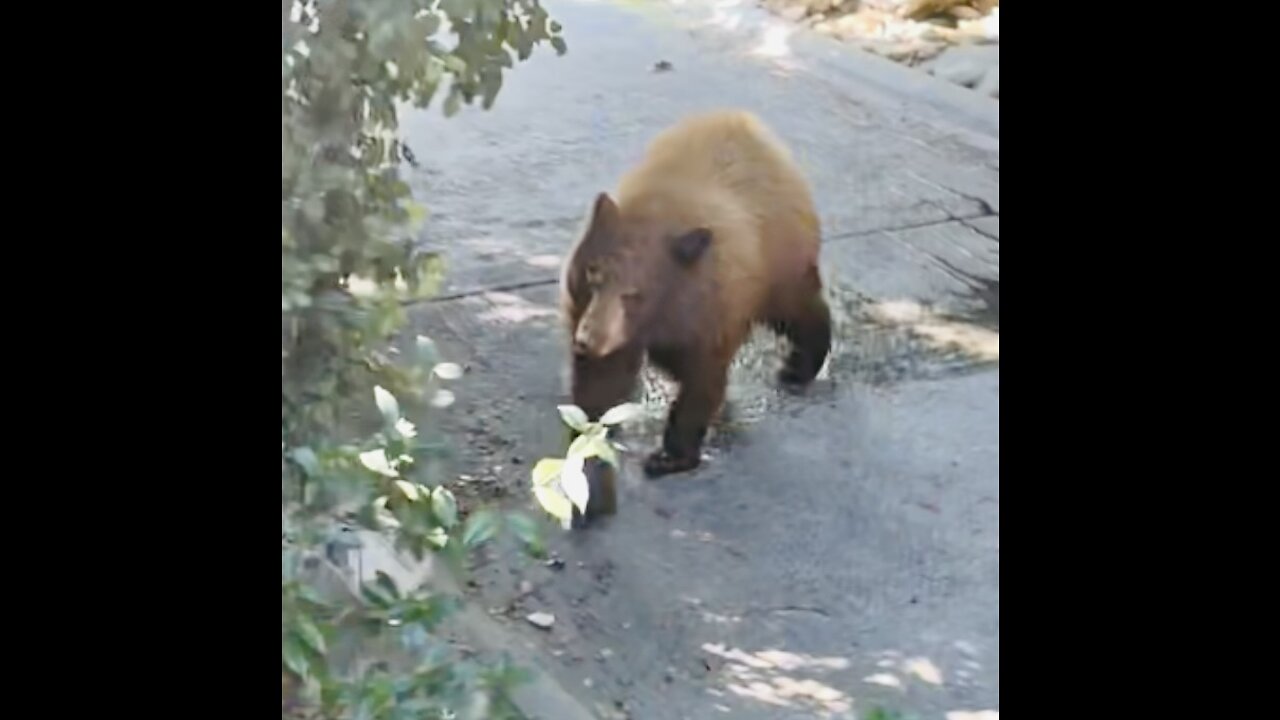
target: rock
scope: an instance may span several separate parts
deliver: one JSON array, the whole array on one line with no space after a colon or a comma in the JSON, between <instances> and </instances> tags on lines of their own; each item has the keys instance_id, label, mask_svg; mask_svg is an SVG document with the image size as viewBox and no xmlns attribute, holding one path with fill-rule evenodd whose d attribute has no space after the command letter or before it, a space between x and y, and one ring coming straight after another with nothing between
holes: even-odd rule
<instances>
[{"instance_id":1,"label":"rock","mask_svg":"<svg viewBox=\"0 0 1280 720\"><path fill-rule=\"evenodd\" d=\"M948 50L927 65L927 71L935 76L966 87L976 87L992 68L999 67L999 46L960 46Z\"/></svg>"},{"instance_id":2,"label":"rock","mask_svg":"<svg viewBox=\"0 0 1280 720\"><path fill-rule=\"evenodd\" d=\"M839 37L839 30L835 21L826 20L816 23L813 27L814 30L825 35L827 35Z\"/></svg>"},{"instance_id":3,"label":"rock","mask_svg":"<svg viewBox=\"0 0 1280 720\"><path fill-rule=\"evenodd\" d=\"M999 8L995 8L991 14L978 20L964 21L959 24L959 29L963 32L975 35L989 42L998 42L1000 37L999 18Z\"/></svg>"},{"instance_id":4,"label":"rock","mask_svg":"<svg viewBox=\"0 0 1280 720\"><path fill-rule=\"evenodd\" d=\"M617 511L617 471L611 466L597 458L589 458L584 465L584 472L587 478L589 489L589 497L585 514L580 513L574 508L573 525L575 529L585 528L595 519L602 516L615 515Z\"/></svg>"},{"instance_id":5,"label":"rock","mask_svg":"<svg viewBox=\"0 0 1280 720\"><path fill-rule=\"evenodd\" d=\"M916 43L907 42L905 43L896 43L879 46L878 52L887 58L899 62L903 62L909 60L916 51L917 47Z\"/></svg>"},{"instance_id":6,"label":"rock","mask_svg":"<svg viewBox=\"0 0 1280 720\"><path fill-rule=\"evenodd\" d=\"M537 612L527 615L526 620L535 627L542 630L550 630L554 625L556 620L555 616L549 613L541 612Z\"/></svg>"},{"instance_id":7,"label":"rock","mask_svg":"<svg viewBox=\"0 0 1280 720\"><path fill-rule=\"evenodd\" d=\"M929 43L923 42L918 45L915 56L912 59L912 64L915 65L928 61L939 55L942 51L946 49L945 45L937 43Z\"/></svg>"},{"instance_id":8,"label":"rock","mask_svg":"<svg viewBox=\"0 0 1280 720\"><path fill-rule=\"evenodd\" d=\"M899 11L899 16L919 21L944 13L954 6L966 4L966 0L909 0Z\"/></svg>"},{"instance_id":9,"label":"rock","mask_svg":"<svg viewBox=\"0 0 1280 720\"><path fill-rule=\"evenodd\" d=\"M808 13L808 8L801 5L792 5L784 8L778 13L783 19L794 22L802 20Z\"/></svg>"},{"instance_id":10,"label":"rock","mask_svg":"<svg viewBox=\"0 0 1280 720\"><path fill-rule=\"evenodd\" d=\"M861 46L869 52L882 56L894 61L915 66L936 56L944 49L943 45L914 40L894 42L873 42L865 43Z\"/></svg>"},{"instance_id":11,"label":"rock","mask_svg":"<svg viewBox=\"0 0 1280 720\"><path fill-rule=\"evenodd\" d=\"M881 11L871 10L865 10L854 14L844 16L835 21L836 32L843 38L855 38L874 37L880 35L886 24L891 19L888 14Z\"/></svg>"},{"instance_id":12,"label":"rock","mask_svg":"<svg viewBox=\"0 0 1280 720\"><path fill-rule=\"evenodd\" d=\"M824 13L834 9L841 4L841 0L805 0L804 5L806 6L808 14L813 14Z\"/></svg>"}]
</instances>

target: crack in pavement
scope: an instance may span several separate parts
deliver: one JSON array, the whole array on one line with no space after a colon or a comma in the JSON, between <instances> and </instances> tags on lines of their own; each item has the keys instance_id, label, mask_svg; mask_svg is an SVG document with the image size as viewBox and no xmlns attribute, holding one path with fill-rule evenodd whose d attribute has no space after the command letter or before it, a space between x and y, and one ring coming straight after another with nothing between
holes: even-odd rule
<instances>
[{"instance_id":1,"label":"crack in pavement","mask_svg":"<svg viewBox=\"0 0 1280 720\"><path fill-rule=\"evenodd\" d=\"M903 232L947 225L953 223L959 223L969 227L968 222L998 216L995 212L972 215L958 216L932 202L927 200L923 202L948 215L944 219L925 221L903 225L855 231L833 235L824 238L824 244L839 241L882 234Z\"/></svg>"},{"instance_id":2,"label":"crack in pavement","mask_svg":"<svg viewBox=\"0 0 1280 720\"><path fill-rule=\"evenodd\" d=\"M831 619L831 614L823 608L813 606L785 605L787 606L756 608L752 608L740 613L744 617L749 617L753 615L798 614L804 614L815 615L827 619Z\"/></svg>"},{"instance_id":3,"label":"crack in pavement","mask_svg":"<svg viewBox=\"0 0 1280 720\"><path fill-rule=\"evenodd\" d=\"M998 243L1000 242L1000 238L996 235L980 227L973 224L969 221L984 218L969 218L959 221L966 227L984 237ZM999 218L999 214L997 213L985 217L994 217Z\"/></svg>"},{"instance_id":4,"label":"crack in pavement","mask_svg":"<svg viewBox=\"0 0 1280 720\"><path fill-rule=\"evenodd\" d=\"M961 198L977 204L986 216L995 216L999 214L997 213L989 202L983 198L957 190L949 186L938 184L937 186Z\"/></svg>"},{"instance_id":5,"label":"crack in pavement","mask_svg":"<svg viewBox=\"0 0 1280 720\"><path fill-rule=\"evenodd\" d=\"M406 307L422 305L438 304L480 296L491 293L504 292L511 292L554 285L558 283L558 278L545 278L533 280L503 284L439 295L431 298L411 300L401 304Z\"/></svg>"},{"instance_id":6,"label":"crack in pavement","mask_svg":"<svg viewBox=\"0 0 1280 720\"><path fill-rule=\"evenodd\" d=\"M925 202L948 215L944 219L835 234L824 238L824 243L838 242L863 237L886 233L896 233L941 226L953 223L959 223L983 236L998 242L998 238L970 224L971 221L1000 216L984 203L987 212L974 215L959 216L930 201ZM452 292L430 298L409 300L401 304L405 307L439 304L476 297L495 292L512 292L550 286L559 283L558 278L541 278L532 280L501 284Z\"/></svg>"}]
</instances>

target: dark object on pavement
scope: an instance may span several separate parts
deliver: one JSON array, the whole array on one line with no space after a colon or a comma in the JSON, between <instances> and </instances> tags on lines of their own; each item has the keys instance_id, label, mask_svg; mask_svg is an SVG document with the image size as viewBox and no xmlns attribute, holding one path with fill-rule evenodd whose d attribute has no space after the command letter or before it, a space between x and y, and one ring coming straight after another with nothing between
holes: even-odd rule
<instances>
[{"instance_id":1,"label":"dark object on pavement","mask_svg":"<svg viewBox=\"0 0 1280 720\"><path fill-rule=\"evenodd\" d=\"M579 512L575 506L573 512L573 529L584 529L594 520L602 516L616 514L617 504L617 471L613 466L598 458L588 458L584 464L584 472L587 478L589 490L589 497L585 515Z\"/></svg>"}]
</instances>

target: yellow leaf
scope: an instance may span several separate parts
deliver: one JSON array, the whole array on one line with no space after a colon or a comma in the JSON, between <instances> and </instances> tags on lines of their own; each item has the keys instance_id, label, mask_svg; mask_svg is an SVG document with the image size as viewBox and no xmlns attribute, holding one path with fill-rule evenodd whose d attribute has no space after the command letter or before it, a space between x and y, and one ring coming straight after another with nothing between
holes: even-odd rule
<instances>
[{"instance_id":1,"label":"yellow leaf","mask_svg":"<svg viewBox=\"0 0 1280 720\"><path fill-rule=\"evenodd\" d=\"M600 424L607 426L617 425L629 422L643 415L644 410L642 405L631 403L618 406L608 411L600 420Z\"/></svg>"},{"instance_id":2,"label":"yellow leaf","mask_svg":"<svg viewBox=\"0 0 1280 720\"><path fill-rule=\"evenodd\" d=\"M575 430L581 432L589 425L589 419L585 411L573 405L564 405L557 407L560 413L563 421L570 427Z\"/></svg>"},{"instance_id":3,"label":"yellow leaf","mask_svg":"<svg viewBox=\"0 0 1280 720\"><path fill-rule=\"evenodd\" d=\"M383 476L393 478L398 477L398 472L392 468L384 450L378 449L361 454L359 457L361 464L368 469Z\"/></svg>"},{"instance_id":4,"label":"yellow leaf","mask_svg":"<svg viewBox=\"0 0 1280 720\"><path fill-rule=\"evenodd\" d=\"M563 460L555 458L547 458L539 462L532 471L532 478L535 486L550 486L558 479L562 471L564 464Z\"/></svg>"},{"instance_id":5,"label":"yellow leaf","mask_svg":"<svg viewBox=\"0 0 1280 720\"><path fill-rule=\"evenodd\" d=\"M572 503L556 489L552 487L535 486L534 493L539 503L546 512L563 522L572 518Z\"/></svg>"},{"instance_id":6,"label":"yellow leaf","mask_svg":"<svg viewBox=\"0 0 1280 720\"><path fill-rule=\"evenodd\" d=\"M584 471L582 458L571 458L566 461L561 474L560 485L564 493L574 505L578 507L579 511L585 514L590 492L589 484Z\"/></svg>"}]
</instances>

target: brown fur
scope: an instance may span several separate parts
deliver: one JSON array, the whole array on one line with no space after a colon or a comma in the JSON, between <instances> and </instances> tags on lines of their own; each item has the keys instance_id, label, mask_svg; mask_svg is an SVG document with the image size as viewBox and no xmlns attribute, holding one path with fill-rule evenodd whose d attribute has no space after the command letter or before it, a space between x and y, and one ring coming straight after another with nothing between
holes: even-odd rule
<instances>
[{"instance_id":1,"label":"brown fur","mask_svg":"<svg viewBox=\"0 0 1280 720\"><path fill-rule=\"evenodd\" d=\"M661 450L649 457L645 468L652 476L696 468L708 425L723 403L730 363L756 323L765 323L791 340L793 349L778 377L785 385L802 386L814 380L830 349L830 319L819 271L820 227L808 185L788 151L752 114L723 110L691 117L660 134L651 144L642 163L623 178L615 201L607 194L598 195L584 231L564 264L561 286L562 305L573 347L572 389L573 401L594 418L632 394L644 356L680 383L680 393L672 407Z\"/></svg>"}]
</instances>

